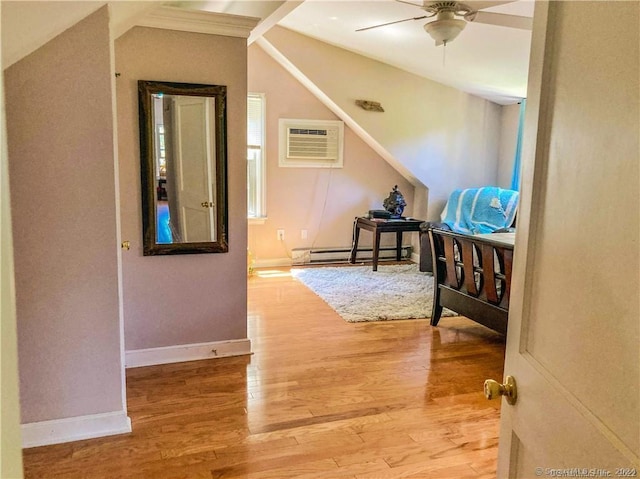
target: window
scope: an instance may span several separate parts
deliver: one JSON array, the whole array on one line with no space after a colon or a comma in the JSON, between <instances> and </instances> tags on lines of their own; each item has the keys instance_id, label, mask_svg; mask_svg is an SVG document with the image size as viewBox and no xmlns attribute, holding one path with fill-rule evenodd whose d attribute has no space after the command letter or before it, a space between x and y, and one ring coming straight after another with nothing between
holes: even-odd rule
<instances>
[{"instance_id":1,"label":"window","mask_svg":"<svg viewBox=\"0 0 640 479\"><path fill-rule=\"evenodd\" d=\"M247 170L248 212L248 218L266 218L266 168L265 145L265 95L258 93L249 93L247 103L248 119L247 123L248 127L247 136Z\"/></svg>"}]
</instances>

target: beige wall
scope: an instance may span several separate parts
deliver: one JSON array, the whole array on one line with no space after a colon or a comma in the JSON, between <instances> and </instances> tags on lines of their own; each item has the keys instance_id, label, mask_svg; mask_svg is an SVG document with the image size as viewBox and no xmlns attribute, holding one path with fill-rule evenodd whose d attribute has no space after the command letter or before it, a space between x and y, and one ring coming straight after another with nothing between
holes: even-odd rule
<instances>
[{"instance_id":1,"label":"beige wall","mask_svg":"<svg viewBox=\"0 0 640 479\"><path fill-rule=\"evenodd\" d=\"M246 132L247 56L246 39L136 27L119 38L115 45L116 70L120 75L117 80L117 99L122 239L131 241L132 249L123 253L123 290L126 350L134 350L175 345L246 338L246 268L247 234L246 209ZM138 79L227 85L228 157L229 252L222 254L199 254L164 256L142 256L142 233L137 84Z\"/></svg>"},{"instance_id":2,"label":"beige wall","mask_svg":"<svg viewBox=\"0 0 640 479\"><path fill-rule=\"evenodd\" d=\"M497 180L498 154L500 131L500 106L490 102L356 54L298 34L280 27L275 27L266 34L268 41L309 78L341 108L370 134L416 178L429 188L428 220L438 218L452 189L495 184ZM372 115L353 104L356 99L380 101L385 109L385 114Z\"/></svg>"},{"instance_id":3,"label":"beige wall","mask_svg":"<svg viewBox=\"0 0 640 479\"><path fill-rule=\"evenodd\" d=\"M4 88L4 78L0 77L0 191L0 316L0 366L0 402L1 406L0 429L0 477L19 479L23 478L20 424L20 416L17 354L17 334L15 300L13 249L8 172L8 160L6 140Z\"/></svg>"},{"instance_id":4,"label":"beige wall","mask_svg":"<svg viewBox=\"0 0 640 479\"><path fill-rule=\"evenodd\" d=\"M502 188L510 188L511 184L517 139L519 119L520 103L502 107L501 118L501 127L499 152L498 176L496 185Z\"/></svg>"},{"instance_id":5,"label":"beige wall","mask_svg":"<svg viewBox=\"0 0 640 479\"><path fill-rule=\"evenodd\" d=\"M266 94L267 172L267 210L268 220L263 224L249 226L249 246L258 264L266 260L285 259L293 248L351 247L353 218L364 214L370 209L383 209L382 202L388 195L394 185L398 185L408 204L404 215L412 215L413 186L349 129L345 126L344 168L328 169L322 168L283 168L278 166L278 118L333 120L339 119L258 46L254 45L249 48L249 91ZM361 245L371 245L370 233L364 231L361 236ZM276 229L285 229L285 243L277 241ZM394 235L383 235L384 244L395 244ZM309 231L307 239L300 238L302 229Z\"/></svg>"},{"instance_id":6,"label":"beige wall","mask_svg":"<svg viewBox=\"0 0 640 479\"><path fill-rule=\"evenodd\" d=\"M106 7L91 15L5 71L8 148L11 186L22 418L24 423L123 410L120 343L113 135L108 11Z\"/></svg>"}]
</instances>

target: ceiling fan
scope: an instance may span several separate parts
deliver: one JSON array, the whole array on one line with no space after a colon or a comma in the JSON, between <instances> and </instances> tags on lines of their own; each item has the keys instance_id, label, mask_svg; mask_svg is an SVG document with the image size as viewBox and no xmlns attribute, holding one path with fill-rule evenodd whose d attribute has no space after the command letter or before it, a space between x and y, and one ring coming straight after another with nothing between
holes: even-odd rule
<instances>
[{"instance_id":1,"label":"ceiling fan","mask_svg":"<svg viewBox=\"0 0 640 479\"><path fill-rule=\"evenodd\" d=\"M455 39L465 27L467 22L475 22L527 30L532 30L532 18L522 16L480 11L479 10L511 2L507 1L471 1L466 3L455 1L434 1L424 0L422 5L403 0L396 0L397 2L413 5L425 11L425 15L389 22L355 30L359 32L413 20L419 20L436 17L434 21L429 22L424 25L424 29L435 41L435 46L445 45Z\"/></svg>"}]
</instances>

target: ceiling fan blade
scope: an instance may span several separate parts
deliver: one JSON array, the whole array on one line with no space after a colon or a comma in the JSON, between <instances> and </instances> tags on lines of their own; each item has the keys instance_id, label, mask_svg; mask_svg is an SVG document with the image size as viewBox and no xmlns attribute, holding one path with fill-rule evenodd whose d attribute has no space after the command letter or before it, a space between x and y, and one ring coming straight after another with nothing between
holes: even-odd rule
<instances>
[{"instance_id":1,"label":"ceiling fan blade","mask_svg":"<svg viewBox=\"0 0 640 479\"><path fill-rule=\"evenodd\" d=\"M415 6L417 7L422 8L423 4L421 3L417 3L404 0L394 0L399 3L403 3Z\"/></svg>"},{"instance_id":2,"label":"ceiling fan blade","mask_svg":"<svg viewBox=\"0 0 640 479\"><path fill-rule=\"evenodd\" d=\"M533 19L528 17L489 12L479 11L473 14L473 18L468 18L475 23L480 23L526 30L531 30Z\"/></svg>"},{"instance_id":3,"label":"ceiling fan blade","mask_svg":"<svg viewBox=\"0 0 640 479\"><path fill-rule=\"evenodd\" d=\"M429 17L425 15L425 16L414 17L396 21L380 24L368 27L361 28L356 30L356 32L364 31L381 27L390 25L404 22L414 20L421 20Z\"/></svg>"},{"instance_id":4,"label":"ceiling fan blade","mask_svg":"<svg viewBox=\"0 0 640 479\"><path fill-rule=\"evenodd\" d=\"M470 7L474 10L481 10L514 2L516 0L467 0L467 1L460 2Z\"/></svg>"}]
</instances>

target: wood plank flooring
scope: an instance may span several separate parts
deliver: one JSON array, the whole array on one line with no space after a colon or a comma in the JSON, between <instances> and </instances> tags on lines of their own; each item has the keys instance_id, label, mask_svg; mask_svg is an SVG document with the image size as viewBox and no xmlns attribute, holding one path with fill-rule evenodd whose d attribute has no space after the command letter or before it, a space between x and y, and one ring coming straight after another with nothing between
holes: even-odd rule
<instances>
[{"instance_id":1,"label":"wood plank flooring","mask_svg":"<svg viewBox=\"0 0 640 479\"><path fill-rule=\"evenodd\" d=\"M221 479L242 478L265 479L301 478L306 479L495 478L500 401L487 402L481 393L484 378L502 379L504 338L464 318L442 318L439 328L431 328L427 320L415 320L349 324L285 271L263 272L249 280L249 331L254 355L131 369L127 371L128 407L134 430L129 434L24 450L25 478L104 478Z\"/></svg>"}]
</instances>

